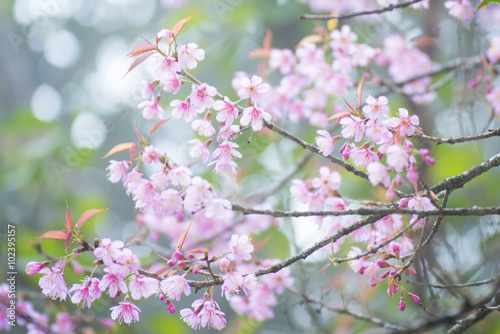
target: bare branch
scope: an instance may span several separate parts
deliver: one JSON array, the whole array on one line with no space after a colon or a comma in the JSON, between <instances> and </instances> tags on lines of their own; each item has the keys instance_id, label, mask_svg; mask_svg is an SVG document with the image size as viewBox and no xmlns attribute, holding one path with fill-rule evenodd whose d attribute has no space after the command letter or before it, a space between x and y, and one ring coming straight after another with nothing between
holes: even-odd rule
<instances>
[{"instance_id":1,"label":"bare branch","mask_svg":"<svg viewBox=\"0 0 500 334\"><path fill-rule=\"evenodd\" d=\"M494 277L486 280L483 280L475 282L467 283L449 284L443 285L437 284L433 284L422 282L418 282L407 280L407 282L412 284L419 285L429 286L429 287L442 289L455 288L475 287L494 282L499 279L498 277Z\"/></svg>"},{"instance_id":2,"label":"bare branch","mask_svg":"<svg viewBox=\"0 0 500 334\"><path fill-rule=\"evenodd\" d=\"M442 138L430 136L422 134L415 133L412 137L420 139L432 141L438 144L445 144L443 143L450 144L463 143L465 142L478 140L485 139L497 136L500 136L500 128L493 130L488 130L489 132L481 134L470 136L465 137L449 138Z\"/></svg>"},{"instance_id":3,"label":"bare branch","mask_svg":"<svg viewBox=\"0 0 500 334\"><path fill-rule=\"evenodd\" d=\"M327 21L331 19L336 19L340 20L360 16L375 14L380 14L386 12L391 11L398 8L403 8L422 1L423 0L413 0L408 2L394 5L390 5L381 9L358 12L344 15L335 16L323 15L317 15L305 14L298 17L302 20L316 20Z\"/></svg>"}]
</instances>

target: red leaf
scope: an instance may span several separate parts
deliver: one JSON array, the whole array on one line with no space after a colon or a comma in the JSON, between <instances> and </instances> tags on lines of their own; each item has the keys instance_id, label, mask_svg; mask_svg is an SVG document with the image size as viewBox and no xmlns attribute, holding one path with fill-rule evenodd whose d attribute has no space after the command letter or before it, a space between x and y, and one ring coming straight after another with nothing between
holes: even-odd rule
<instances>
[{"instance_id":1,"label":"red leaf","mask_svg":"<svg viewBox=\"0 0 500 334\"><path fill-rule=\"evenodd\" d=\"M187 253L202 254L204 254L204 251L200 249L194 249L192 250L188 250Z\"/></svg>"},{"instance_id":2,"label":"red leaf","mask_svg":"<svg viewBox=\"0 0 500 334\"><path fill-rule=\"evenodd\" d=\"M68 207L68 202L66 202L67 207L66 218L66 223L64 224L68 231L72 231L73 227L72 220L70 213L69 206Z\"/></svg>"},{"instance_id":3,"label":"red leaf","mask_svg":"<svg viewBox=\"0 0 500 334\"><path fill-rule=\"evenodd\" d=\"M161 120L157 122L151 127L149 132L148 139L153 134L162 126L167 122L169 121L169 117L168 119L162 120Z\"/></svg>"},{"instance_id":4,"label":"red leaf","mask_svg":"<svg viewBox=\"0 0 500 334\"><path fill-rule=\"evenodd\" d=\"M67 253L70 242L71 242L73 231L69 231L66 236L65 243L65 252Z\"/></svg>"},{"instance_id":5,"label":"red leaf","mask_svg":"<svg viewBox=\"0 0 500 334\"><path fill-rule=\"evenodd\" d=\"M61 240L65 240L68 232L69 231L65 230L63 231L49 231L36 238L37 239L48 239Z\"/></svg>"},{"instance_id":6,"label":"red leaf","mask_svg":"<svg viewBox=\"0 0 500 334\"><path fill-rule=\"evenodd\" d=\"M166 266L162 268L161 268L154 272L156 275L160 276L166 271L170 269L170 267Z\"/></svg>"},{"instance_id":7,"label":"red leaf","mask_svg":"<svg viewBox=\"0 0 500 334\"><path fill-rule=\"evenodd\" d=\"M334 262L330 262L328 263L322 267L320 271L317 273L315 277L317 277L327 270L333 263Z\"/></svg>"},{"instance_id":8,"label":"red leaf","mask_svg":"<svg viewBox=\"0 0 500 334\"><path fill-rule=\"evenodd\" d=\"M132 50L128 55L127 53L127 57L135 57L143 54L147 52L152 51L156 49L155 45L151 44L147 43L149 44L144 44L137 46L134 48Z\"/></svg>"},{"instance_id":9,"label":"red leaf","mask_svg":"<svg viewBox=\"0 0 500 334\"><path fill-rule=\"evenodd\" d=\"M257 49L256 49L250 52L249 57L250 59L261 58L269 58L270 56L270 50L261 48Z\"/></svg>"},{"instance_id":10,"label":"red leaf","mask_svg":"<svg viewBox=\"0 0 500 334\"><path fill-rule=\"evenodd\" d=\"M129 150L132 146L136 144L137 143L129 142L127 143L122 143L115 146L104 156L101 158L103 159L108 157L114 154L124 151Z\"/></svg>"},{"instance_id":11,"label":"red leaf","mask_svg":"<svg viewBox=\"0 0 500 334\"><path fill-rule=\"evenodd\" d=\"M101 212L108 210L106 209L91 209L86 211L79 217L79 218L76 225L77 225L78 229L79 229L87 222L93 217L97 214Z\"/></svg>"},{"instance_id":12,"label":"red leaf","mask_svg":"<svg viewBox=\"0 0 500 334\"><path fill-rule=\"evenodd\" d=\"M129 149L131 164L133 163L137 155L139 146L139 143L134 143L134 145Z\"/></svg>"},{"instance_id":13,"label":"red leaf","mask_svg":"<svg viewBox=\"0 0 500 334\"><path fill-rule=\"evenodd\" d=\"M353 106L351 106L341 95L341 97L349 109L353 112L355 112L355 110Z\"/></svg>"},{"instance_id":14,"label":"red leaf","mask_svg":"<svg viewBox=\"0 0 500 334\"><path fill-rule=\"evenodd\" d=\"M190 228L191 224L190 222L190 224L186 230L186 231L182 233L182 234L179 238L176 248L177 251L181 251L182 247L184 243Z\"/></svg>"},{"instance_id":15,"label":"red leaf","mask_svg":"<svg viewBox=\"0 0 500 334\"><path fill-rule=\"evenodd\" d=\"M134 130L140 142L144 142L144 139L141 134L138 128L137 123L135 123L134 126Z\"/></svg>"},{"instance_id":16,"label":"red leaf","mask_svg":"<svg viewBox=\"0 0 500 334\"><path fill-rule=\"evenodd\" d=\"M188 17L183 19L182 19L175 24L171 30L173 34L174 39L175 39L185 25L194 15L195 14L193 14ZM173 42L172 41L171 39L168 39L168 43L169 45Z\"/></svg>"},{"instance_id":17,"label":"red leaf","mask_svg":"<svg viewBox=\"0 0 500 334\"><path fill-rule=\"evenodd\" d=\"M323 41L323 37L319 35L315 34L317 35L309 35L303 38L296 46L296 47L300 47L302 44L307 43L314 43L312 44L318 43Z\"/></svg>"},{"instance_id":18,"label":"red leaf","mask_svg":"<svg viewBox=\"0 0 500 334\"><path fill-rule=\"evenodd\" d=\"M342 119L342 118L351 116L351 113L349 112L340 112L338 113L337 113L328 118L327 120Z\"/></svg>"},{"instance_id":19,"label":"red leaf","mask_svg":"<svg viewBox=\"0 0 500 334\"><path fill-rule=\"evenodd\" d=\"M150 51L150 52L145 53L140 56L134 60L134 61L131 65L128 70L125 74L124 77L131 71L136 67L139 65L153 54L155 53L154 51Z\"/></svg>"},{"instance_id":20,"label":"red leaf","mask_svg":"<svg viewBox=\"0 0 500 334\"><path fill-rule=\"evenodd\" d=\"M270 50L272 46L272 42L273 36L272 31L269 29L267 29L265 37L264 36L263 47L265 49Z\"/></svg>"}]
</instances>

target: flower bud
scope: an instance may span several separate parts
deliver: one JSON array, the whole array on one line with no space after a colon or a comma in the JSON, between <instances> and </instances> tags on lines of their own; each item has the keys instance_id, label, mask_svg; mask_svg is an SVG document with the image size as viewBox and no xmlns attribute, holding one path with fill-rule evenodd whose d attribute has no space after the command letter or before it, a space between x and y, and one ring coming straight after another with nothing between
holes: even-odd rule
<instances>
[{"instance_id":1,"label":"flower bud","mask_svg":"<svg viewBox=\"0 0 500 334\"><path fill-rule=\"evenodd\" d=\"M175 313L176 309L175 305L168 299L166 299L166 303L169 313Z\"/></svg>"},{"instance_id":2,"label":"flower bud","mask_svg":"<svg viewBox=\"0 0 500 334\"><path fill-rule=\"evenodd\" d=\"M230 269L231 263L227 258L222 258L219 262L219 266L221 271L226 272Z\"/></svg>"},{"instance_id":3,"label":"flower bud","mask_svg":"<svg viewBox=\"0 0 500 334\"><path fill-rule=\"evenodd\" d=\"M390 266L386 261L382 259L378 259L376 262L376 263L379 268L386 268Z\"/></svg>"},{"instance_id":4,"label":"flower bud","mask_svg":"<svg viewBox=\"0 0 500 334\"><path fill-rule=\"evenodd\" d=\"M176 250L173 255L176 259L183 259L184 257L184 256L181 251Z\"/></svg>"},{"instance_id":5,"label":"flower bud","mask_svg":"<svg viewBox=\"0 0 500 334\"><path fill-rule=\"evenodd\" d=\"M404 311L406 306L404 300L403 295L402 293L399 301L398 308L400 311Z\"/></svg>"},{"instance_id":6,"label":"flower bud","mask_svg":"<svg viewBox=\"0 0 500 334\"><path fill-rule=\"evenodd\" d=\"M31 262L29 262L26 267L26 271L27 275L34 275L38 273L46 264L41 263L33 261Z\"/></svg>"},{"instance_id":7,"label":"flower bud","mask_svg":"<svg viewBox=\"0 0 500 334\"><path fill-rule=\"evenodd\" d=\"M170 259L167 263L167 264L169 267L173 267L177 264L176 263L174 260Z\"/></svg>"},{"instance_id":8,"label":"flower bud","mask_svg":"<svg viewBox=\"0 0 500 334\"><path fill-rule=\"evenodd\" d=\"M420 302L420 298L416 295L412 293L408 292L407 292L409 296L412 300L413 302L418 303Z\"/></svg>"}]
</instances>

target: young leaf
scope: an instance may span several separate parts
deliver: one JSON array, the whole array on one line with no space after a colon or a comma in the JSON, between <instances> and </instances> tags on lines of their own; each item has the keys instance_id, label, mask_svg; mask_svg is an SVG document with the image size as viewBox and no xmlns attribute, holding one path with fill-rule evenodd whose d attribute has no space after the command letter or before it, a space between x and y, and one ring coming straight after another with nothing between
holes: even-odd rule
<instances>
[{"instance_id":1,"label":"young leaf","mask_svg":"<svg viewBox=\"0 0 500 334\"><path fill-rule=\"evenodd\" d=\"M318 273L317 273L315 277L317 277L327 270L333 263L334 262L330 262L328 263L322 267Z\"/></svg>"},{"instance_id":2,"label":"young leaf","mask_svg":"<svg viewBox=\"0 0 500 334\"><path fill-rule=\"evenodd\" d=\"M135 57L143 54L147 52L152 51L156 49L155 45L151 44L144 44L137 46L128 54L127 53L127 57Z\"/></svg>"},{"instance_id":3,"label":"young leaf","mask_svg":"<svg viewBox=\"0 0 500 334\"><path fill-rule=\"evenodd\" d=\"M131 165L133 163L137 155L139 146L139 143L134 143L130 149L129 149Z\"/></svg>"},{"instance_id":4,"label":"young leaf","mask_svg":"<svg viewBox=\"0 0 500 334\"><path fill-rule=\"evenodd\" d=\"M66 233L65 244L65 252L67 253L69 245L71 241L73 233L72 229L71 231L68 231L67 235Z\"/></svg>"},{"instance_id":5,"label":"young leaf","mask_svg":"<svg viewBox=\"0 0 500 334\"><path fill-rule=\"evenodd\" d=\"M153 134L162 126L167 122L168 122L169 118L166 118L168 119L158 121L151 127L149 132L148 139L150 138L152 134Z\"/></svg>"},{"instance_id":6,"label":"young leaf","mask_svg":"<svg viewBox=\"0 0 500 334\"><path fill-rule=\"evenodd\" d=\"M65 230L63 231L50 231L46 232L40 236L36 237L36 239L46 239L61 240L65 240L68 232L69 231Z\"/></svg>"},{"instance_id":7,"label":"young leaf","mask_svg":"<svg viewBox=\"0 0 500 334\"><path fill-rule=\"evenodd\" d=\"M338 25L338 19L336 18L334 18L327 21L327 26L330 31L332 31L336 29ZM339 16L337 11L335 11L331 13L330 16L335 17Z\"/></svg>"},{"instance_id":8,"label":"young leaf","mask_svg":"<svg viewBox=\"0 0 500 334\"><path fill-rule=\"evenodd\" d=\"M182 247L184 243L190 228L191 224L190 224L186 230L186 231L182 233L182 234L179 238L176 248L177 251L181 251Z\"/></svg>"},{"instance_id":9,"label":"young leaf","mask_svg":"<svg viewBox=\"0 0 500 334\"><path fill-rule=\"evenodd\" d=\"M309 35L303 38L302 39L296 46L296 48L301 46L302 44L307 43L312 43L314 44L323 41L323 37L319 35L315 34L313 35Z\"/></svg>"},{"instance_id":10,"label":"young leaf","mask_svg":"<svg viewBox=\"0 0 500 334\"><path fill-rule=\"evenodd\" d=\"M134 60L134 61L131 65L128 70L125 74L124 77L131 71L136 67L139 65L153 54L155 53L154 51L150 51L150 52L145 53L140 56Z\"/></svg>"},{"instance_id":11,"label":"young leaf","mask_svg":"<svg viewBox=\"0 0 500 334\"><path fill-rule=\"evenodd\" d=\"M500 0L483 0L479 6L477 8L478 11L479 9L488 5L491 3L500 3Z\"/></svg>"},{"instance_id":12,"label":"young leaf","mask_svg":"<svg viewBox=\"0 0 500 334\"><path fill-rule=\"evenodd\" d=\"M364 81L364 77L362 77L360 84L359 83L357 91L358 103L359 107L361 107L362 99L362 94Z\"/></svg>"},{"instance_id":13,"label":"young leaf","mask_svg":"<svg viewBox=\"0 0 500 334\"><path fill-rule=\"evenodd\" d=\"M272 43L273 35L271 30L269 29L267 29L266 34L263 41L263 49L265 49L270 50L272 47Z\"/></svg>"},{"instance_id":14,"label":"young leaf","mask_svg":"<svg viewBox=\"0 0 500 334\"><path fill-rule=\"evenodd\" d=\"M128 150L136 143L130 142L126 143L122 143L115 146L104 156L101 158L103 159L108 157L114 154L124 151Z\"/></svg>"},{"instance_id":15,"label":"young leaf","mask_svg":"<svg viewBox=\"0 0 500 334\"><path fill-rule=\"evenodd\" d=\"M97 214L101 212L108 210L106 209L91 209L86 211L79 217L79 218L76 225L77 225L78 229L79 229L87 222L93 217Z\"/></svg>"},{"instance_id":16,"label":"young leaf","mask_svg":"<svg viewBox=\"0 0 500 334\"><path fill-rule=\"evenodd\" d=\"M135 133L137 136L140 142L144 143L145 141L138 128L137 123L134 124L134 129Z\"/></svg>"},{"instance_id":17,"label":"young leaf","mask_svg":"<svg viewBox=\"0 0 500 334\"><path fill-rule=\"evenodd\" d=\"M349 117L351 114L352 113L345 111L347 112L342 112L336 113L327 119L328 120L341 119L345 117Z\"/></svg>"},{"instance_id":18,"label":"young leaf","mask_svg":"<svg viewBox=\"0 0 500 334\"><path fill-rule=\"evenodd\" d=\"M188 17L181 20L176 23L171 30L173 34L174 39L176 38L179 33L185 25L194 15L195 14L193 14ZM172 41L171 39L168 39L168 43L169 45L173 42Z\"/></svg>"},{"instance_id":19,"label":"young leaf","mask_svg":"<svg viewBox=\"0 0 500 334\"><path fill-rule=\"evenodd\" d=\"M66 223L64 224L68 231L72 231L73 227L72 220L69 209L68 203L66 202L67 207L66 218Z\"/></svg>"}]
</instances>

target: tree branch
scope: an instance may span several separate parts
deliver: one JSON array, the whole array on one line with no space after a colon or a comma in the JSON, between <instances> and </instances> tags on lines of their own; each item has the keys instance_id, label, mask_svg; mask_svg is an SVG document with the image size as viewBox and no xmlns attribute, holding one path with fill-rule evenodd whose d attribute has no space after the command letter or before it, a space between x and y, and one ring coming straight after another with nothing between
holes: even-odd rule
<instances>
[{"instance_id":1,"label":"tree branch","mask_svg":"<svg viewBox=\"0 0 500 334\"><path fill-rule=\"evenodd\" d=\"M375 14L380 14L386 12L391 11L398 8L403 8L422 1L423 0L413 0L408 2L394 5L390 5L381 9L365 11L348 14L335 16L325 15L318 15L306 14L298 16L302 20L319 20L326 21L332 19L336 19L341 20L359 16Z\"/></svg>"},{"instance_id":2,"label":"tree branch","mask_svg":"<svg viewBox=\"0 0 500 334\"><path fill-rule=\"evenodd\" d=\"M500 128L493 130L487 130L490 132L475 135L471 136L452 138L442 138L430 136L423 134L416 133L411 137L415 138L432 141L438 144L445 144L443 143L450 144L463 143L465 142L478 140L485 139L497 136L500 136Z\"/></svg>"}]
</instances>

